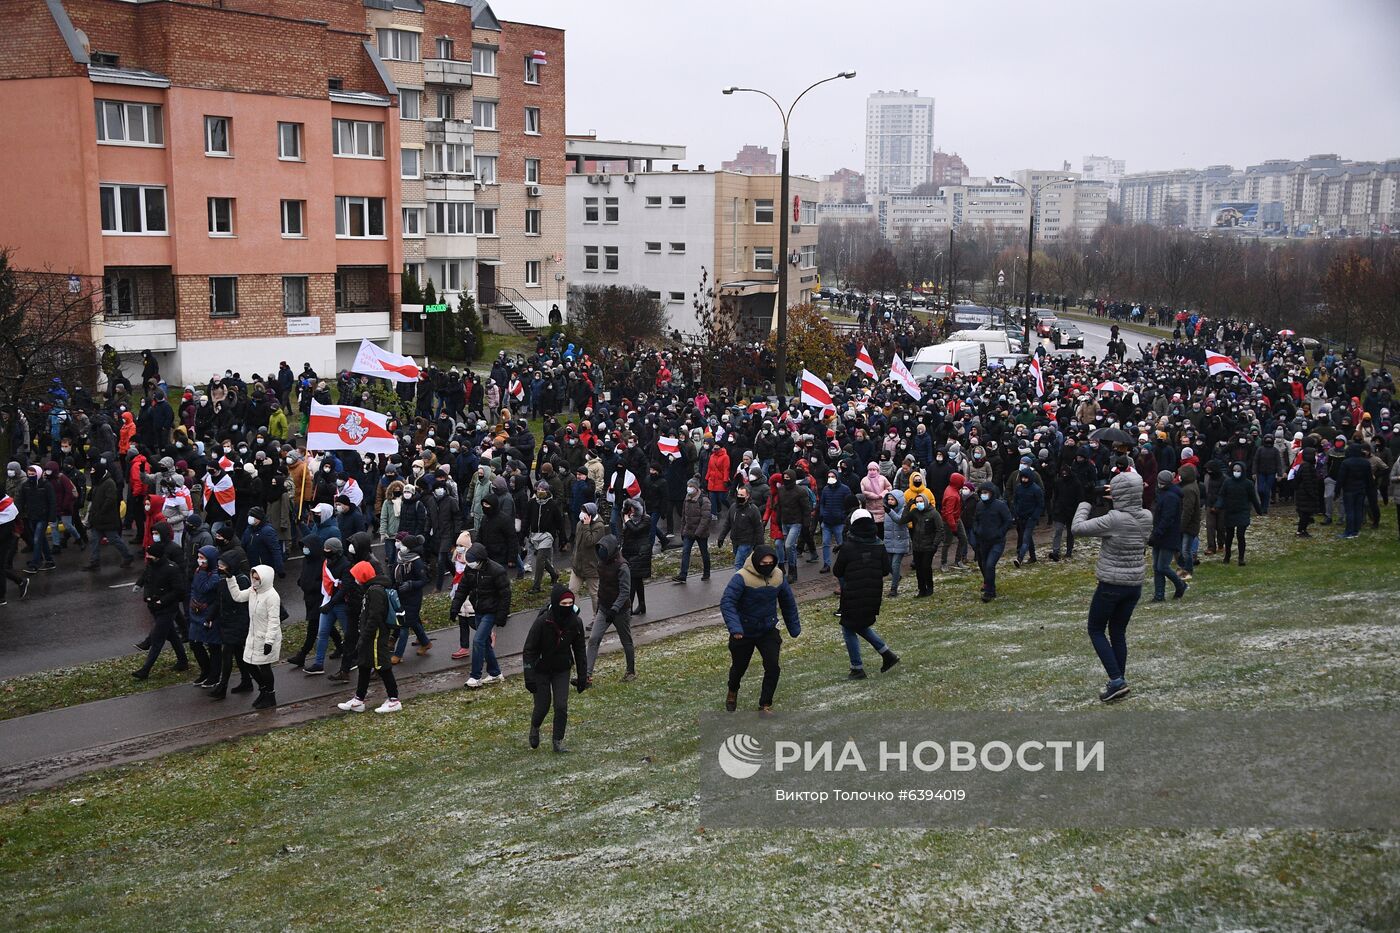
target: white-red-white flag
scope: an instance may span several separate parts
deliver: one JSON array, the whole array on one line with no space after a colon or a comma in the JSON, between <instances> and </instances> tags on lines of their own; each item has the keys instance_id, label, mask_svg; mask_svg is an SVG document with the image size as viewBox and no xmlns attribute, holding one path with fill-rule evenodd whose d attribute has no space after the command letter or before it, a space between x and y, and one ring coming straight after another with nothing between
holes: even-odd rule
<instances>
[{"instance_id":1,"label":"white-red-white flag","mask_svg":"<svg viewBox=\"0 0 1400 933\"><path fill-rule=\"evenodd\" d=\"M829 408L834 409L831 393L826 384L820 379L805 369L801 373L800 394L802 403L825 409Z\"/></svg>"},{"instance_id":2,"label":"white-red-white flag","mask_svg":"<svg viewBox=\"0 0 1400 933\"><path fill-rule=\"evenodd\" d=\"M1207 353L1205 359L1208 370L1211 375L1215 375L1223 373L1234 373L1240 375L1246 382L1253 383L1253 381L1230 357L1219 354Z\"/></svg>"},{"instance_id":3,"label":"white-red-white flag","mask_svg":"<svg viewBox=\"0 0 1400 933\"><path fill-rule=\"evenodd\" d=\"M531 60L534 65L547 65L547 53L543 50L535 49L532 53Z\"/></svg>"},{"instance_id":4,"label":"white-red-white flag","mask_svg":"<svg viewBox=\"0 0 1400 933\"><path fill-rule=\"evenodd\" d=\"M1045 393L1045 388L1043 374L1040 363L1039 357L1032 355L1029 365L1034 382L1037 399L1043 397Z\"/></svg>"},{"instance_id":5,"label":"white-red-white flag","mask_svg":"<svg viewBox=\"0 0 1400 933\"><path fill-rule=\"evenodd\" d=\"M917 401L922 399L922 390L905 363L897 353L892 360L889 378L899 384L907 394Z\"/></svg>"},{"instance_id":6,"label":"white-red-white flag","mask_svg":"<svg viewBox=\"0 0 1400 933\"><path fill-rule=\"evenodd\" d=\"M625 494L630 498L640 495L641 487L639 482L633 473L629 470L624 470L623 482ZM606 495L607 502L611 502L615 501L616 476L615 475L609 485Z\"/></svg>"},{"instance_id":7,"label":"white-red-white flag","mask_svg":"<svg viewBox=\"0 0 1400 933\"><path fill-rule=\"evenodd\" d=\"M398 382L417 382L421 371L411 357L389 352L372 343L368 338L363 338L351 369L352 372L376 377Z\"/></svg>"},{"instance_id":8,"label":"white-red-white flag","mask_svg":"<svg viewBox=\"0 0 1400 933\"><path fill-rule=\"evenodd\" d=\"M323 405L313 401L311 406L306 445L309 450L355 450L362 453L379 454L393 454L399 450L398 441L388 429L386 415L346 405Z\"/></svg>"},{"instance_id":9,"label":"white-red-white flag","mask_svg":"<svg viewBox=\"0 0 1400 933\"><path fill-rule=\"evenodd\" d=\"M16 520L18 513L17 505L11 496L0 494L0 524L8 524Z\"/></svg>"},{"instance_id":10,"label":"white-red-white flag","mask_svg":"<svg viewBox=\"0 0 1400 933\"><path fill-rule=\"evenodd\" d=\"M872 379L877 379L877 372L872 358L864 344L861 344L856 355L854 365L855 370L865 374Z\"/></svg>"},{"instance_id":11,"label":"white-red-white flag","mask_svg":"<svg viewBox=\"0 0 1400 933\"><path fill-rule=\"evenodd\" d=\"M658 438L657 444L659 452L663 455L668 456L680 453L680 444L678 438L662 436Z\"/></svg>"},{"instance_id":12,"label":"white-red-white flag","mask_svg":"<svg viewBox=\"0 0 1400 933\"><path fill-rule=\"evenodd\" d=\"M512 378L508 384L508 394L518 401L524 399L525 391L523 384L519 378Z\"/></svg>"},{"instance_id":13,"label":"white-red-white flag","mask_svg":"<svg viewBox=\"0 0 1400 933\"><path fill-rule=\"evenodd\" d=\"M229 516L234 515L236 508L236 493L231 476L226 471L216 483L211 477L205 477L206 502L212 497Z\"/></svg>"},{"instance_id":14,"label":"white-red-white flag","mask_svg":"<svg viewBox=\"0 0 1400 933\"><path fill-rule=\"evenodd\" d=\"M363 489L359 485L353 477L347 477L345 485L340 491L340 494L346 496L354 507L359 507L363 501L364 495Z\"/></svg>"},{"instance_id":15,"label":"white-red-white flag","mask_svg":"<svg viewBox=\"0 0 1400 933\"><path fill-rule=\"evenodd\" d=\"M340 583L339 579L333 575L327 563L322 563L321 590L323 598L321 604L324 607L331 599Z\"/></svg>"}]
</instances>

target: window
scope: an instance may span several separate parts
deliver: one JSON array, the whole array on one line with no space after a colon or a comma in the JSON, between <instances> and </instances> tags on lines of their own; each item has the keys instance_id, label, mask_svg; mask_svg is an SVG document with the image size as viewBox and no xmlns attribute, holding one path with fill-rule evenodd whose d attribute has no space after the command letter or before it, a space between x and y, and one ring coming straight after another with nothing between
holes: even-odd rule
<instances>
[{"instance_id":1,"label":"window","mask_svg":"<svg viewBox=\"0 0 1400 933\"><path fill-rule=\"evenodd\" d=\"M682 303L685 299L685 292L670 291L669 294L669 303Z\"/></svg>"},{"instance_id":2,"label":"window","mask_svg":"<svg viewBox=\"0 0 1400 933\"><path fill-rule=\"evenodd\" d=\"M97 139L101 143L144 146L163 146L162 108L158 105L105 100L95 100Z\"/></svg>"},{"instance_id":3,"label":"window","mask_svg":"<svg viewBox=\"0 0 1400 933\"><path fill-rule=\"evenodd\" d=\"M452 38L444 36L436 38L436 54L438 59L452 59L454 55L454 42Z\"/></svg>"},{"instance_id":4,"label":"window","mask_svg":"<svg viewBox=\"0 0 1400 933\"><path fill-rule=\"evenodd\" d=\"M400 88L400 118L407 120L419 120L421 116L421 106L422 92L416 89Z\"/></svg>"},{"instance_id":5,"label":"window","mask_svg":"<svg viewBox=\"0 0 1400 933\"><path fill-rule=\"evenodd\" d=\"M524 83L534 85L540 84L540 77L539 66L531 54L524 57Z\"/></svg>"},{"instance_id":6,"label":"window","mask_svg":"<svg viewBox=\"0 0 1400 933\"><path fill-rule=\"evenodd\" d=\"M754 247L754 271L773 271L773 247Z\"/></svg>"},{"instance_id":7,"label":"window","mask_svg":"<svg viewBox=\"0 0 1400 933\"><path fill-rule=\"evenodd\" d=\"M524 234L530 236L537 236L541 234L541 229L542 211L538 209L526 209L524 221Z\"/></svg>"},{"instance_id":8,"label":"window","mask_svg":"<svg viewBox=\"0 0 1400 933\"><path fill-rule=\"evenodd\" d=\"M800 203L800 223L803 225L811 225L817 223L817 205L815 201L807 200Z\"/></svg>"},{"instance_id":9,"label":"window","mask_svg":"<svg viewBox=\"0 0 1400 933\"><path fill-rule=\"evenodd\" d=\"M333 123L333 155L345 157L383 158L383 123L337 119Z\"/></svg>"},{"instance_id":10,"label":"window","mask_svg":"<svg viewBox=\"0 0 1400 933\"><path fill-rule=\"evenodd\" d=\"M599 251L597 246L584 246L584 265L585 271L591 271L596 272L599 268Z\"/></svg>"},{"instance_id":11,"label":"window","mask_svg":"<svg viewBox=\"0 0 1400 933\"><path fill-rule=\"evenodd\" d=\"M409 276L421 287L427 283L424 277L424 263L406 262L403 265L403 272Z\"/></svg>"},{"instance_id":12,"label":"window","mask_svg":"<svg viewBox=\"0 0 1400 933\"><path fill-rule=\"evenodd\" d=\"M800 264L801 268L815 268L817 264L816 249L816 245L807 245L800 248Z\"/></svg>"},{"instance_id":13,"label":"window","mask_svg":"<svg viewBox=\"0 0 1400 933\"><path fill-rule=\"evenodd\" d=\"M686 244L683 242L678 242L672 241L670 244L670 253L675 254L684 254L686 251Z\"/></svg>"},{"instance_id":14,"label":"window","mask_svg":"<svg viewBox=\"0 0 1400 933\"><path fill-rule=\"evenodd\" d=\"M472 72L477 75L490 76L496 75L496 49L481 47L474 47L472 51Z\"/></svg>"},{"instance_id":15,"label":"window","mask_svg":"<svg viewBox=\"0 0 1400 933\"><path fill-rule=\"evenodd\" d=\"M524 263L524 279L526 287L540 287L541 262L537 260L531 260Z\"/></svg>"},{"instance_id":16,"label":"window","mask_svg":"<svg viewBox=\"0 0 1400 933\"><path fill-rule=\"evenodd\" d=\"M427 206L428 234L463 235L471 233L471 202L454 201L452 202L430 202Z\"/></svg>"},{"instance_id":17,"label":"window","mask_svg":"<svg viewBox=\"0 0 1400 933\"><path fill-rule=\"evenodd\" d=\"M476 180L482 184L496 184L496 172L497 156L476 156L474 162Z\"/></svg>"},{"instance_id":18,"label":"window","mask_svg":"<svg viewBox=\"0 0 1400 933\"><path fill-rule=\"evenodd\" d=\"M597 223L599 219L598 198L594 197L586 197L584 200L584 223Z\"/></svg>"},{"instance_id":19,"label":"window","mask_svg":"<svg viewBox=\"0 0 1400 933\"><path fill-rule=\"evenodd\" d=\"M285 238L300 238L305 236L304 219L305 202L298 200L281 200L281 235Z\"/></svg>"},{"instance_id":20,"label":"window","mask_svg":"<svg viewBox=\"0 0 1400 933\"><path fill-rule=\"evenodd\" d=\"M686 196L670 196L670 207L679 207L684 208L686 205Z\"/></svg>"},{"instance_id":21,"label":"window","mask_svg":"<svg viewBox=\"0 0 1400 933\"><path fill-rule=\"evenodd\" d=\"M473 100L473 114L472 121L475 129L484 130L496 130L496 102L487 100Z\"/></svg>"},{"instance_id":22,"label":"window","mask_svg":"<svg viewBox=\"0 0 1400 933\"><path fill-rule=\"evenodd\" d=\"M336 236L340 238L381 238L385 236L384 209L385 203L383 198L351 196L337 196L335 200L336 216Z\"/></svg>"},{"instance_id":23,"label":"window","mask_svg":"<svg viewBox=\"0 0 1400 933\"><path fill-rule=\"evenodd\" d=\"M659 303L662 299L662 293L658 291L647 290L647 294L648 298Z\"/></svg>"},{"instance_id":24,"label":"window","mask_svg":"<svg viewBox=\"0 0 1400 933\"><path fill-rule=\"evenodd\" d=\"M378 29L378 44L380 57L387 60L404 61L419 61L419 33L396 29Z\"/></svg>"},{"instance_id":25,"label":"window","mask_svg":"<svg viewBox=\"0 0 1400 933\"><path fill-rule=\"evenodd\" d=\"M304 276L283 276L282 281L283 312L285 316L304 316L308 314L308 278Z\"/></svg>"},{"instance_id":26,"label":"window","mask_svg":"<svg viewBox=\"0 0 1400 933\"><path fill-rule=\"evenodd\" d=\"M102 185L100 189L102 231L106 234L167 234L166 188L122 185Z\"/></svg>"},{"instance_id":27,"label":"window","mask_svg":"<svg viewBox=\"0 0 1400 933\"><path fill-rule=\"evenodd\" d=\"M645 206L648 208L658 208L662 206L662 196L646 196Z\"/></svg>"},{"instance_id":28,"label":"window","mask_svg":"<svg viewBox=\"0 0 1400 933\"><path fill-rule=\"evenodd\" d=\"M478 235L487 236L493 236L497 235L496 226L496 208L474 208L475 231Z\"/></svg>"},{"instance_id":29,"label":"window","mask_svg":"<svg viewBox=\"0 0 1400 933\"><path fill-rule=\"evenodd\" d=\"M645 252L659 254L661 251L661 241L647 241L645 245Z\"/></svg>"},{"instance_id":30,"label":"window","mask_svg":"<svg viewBox=\"0 0 1400 933\"><path fill-rule=\"evenodd\" d=\"M540 135L540 108L536 107L524 107L524 133L531 135Z\"/></svg>"},{"instance_id":31,"label":"window","mask_svg":"<svg viewBox=\"0 0 1400 933\"><path fill-rule=\"evenodd\" d=\"M756 224L772 224L774 221L774 201L771 199L755 199L753 203L754 205L754 218L753 222Z\"/></svg>"},{"instance_id":32,"label":"window","mask_svg":"<svg viewBox=\"0 0 1400 933\"><path fill-rule=\"evenodd\" d=\"M615 246L606 246L603 248L604 256L604 271L617 272L619 268L619 248Z\"/></svg>"},{"instance_id":33,"label":"window","mask_svg":"<svg viewBox=\"0 0 1400 933\"><path fill-rule=\"evenodd\" d=\"M524 160L524 179L526 184L540 184L540 159L528 158Z\"/></svg>"},{"instance_id":34,"label":"window","mask_svg":"<svg viewBox=\"0 0 1400 933\"><path fill-rule=\"evenodd\" d=\"M108 275L104 277L103 285L104 289L104 314L111 315L130 315L136 311L135 289L131 278L123 276Z\"/></svg>"},{"instance_id":35,"label":"window","mask_svg":"<svg viewBox=\"0 0 1400 933\"><path fill-rule=\"evenodd\" d=\"M211 276L209 280L209 300L211 317L237 317L237 276Z\"/></svg>"},{"instance_id":36,"label":"window","mask_svg":"<svg viewBox=\"0 0 1400 933\"><path fill-rule=\"evenodd\" d=\"M438 119L446 120L455 118L455 95L451 92L438 92L436 96L436 114Z\"/></svg>"},{"instance_id":37,"label":"window","mask_svg":"<svg viewBox=\"0 0 1400 933\"><path fill-rule=\"evenodd\" d=\"M302 135L303 125L299 123L278 122L278 157L282 160L299 161L303 160L302 151Z\"/></svg>"},{"instance_id":38,"label":"window","mask_svg":"<svg viewBox=\"0 0 1400 933\"><path fill-rule=\"evenodd\" d=\"M617 223L619 220L619 209L618 198L614 197L604 197L604 221L607 223Z\"/></svg>"},{"instance_id":39,"label":"window","mask_svg":"<svg viewBox=\"0 0 1400 933\"><path fill-rule=\"evenodd\" d=\"M428 265L429 278L438 286L439 293L443 291L460 291L462 287L461 262L457 260L429 260Z\"/></svg>"},{"instance_id":40,"label":"window","mask_svg":"<svg viewBox=\"0 0 1400 933\"><path fill-rule=\"evenodd\" d=\"M438 174L469 174L472 164L470 147L465 144L453 144L439 143L428 146L428 172Z\"/></svg>"},{"instance_id":41,"label":"window","mask_svg":"<svg viewBox=\"0 0 1400 933\"><path fill-rule=\"evenodd\" d=\"M233 236L233 199L221 197L212 197L207 199L208 223L208 231L210 236Z\"/></svg>"},{"instance_id":42,"label":"window","mask_svg":"<svg viewBox=\"0 0 1400 933\"><path fill-rule=\"evenodd\" d=\"M402 207L403 233L404 238L421 238L424 234L424 224L425 206Z\"/></svg>"},{"instance_id":43,"label":"window","mask_svg":"<svg viewBox=\"0 0 1400 933\"><path fill-rule=\"evenodd\" d=\"M205 155L226 157L231 155L230 136L230 117L205 116Z\"/></svg>"},{"instance_id":44,"label":"window","mask_svg":"<svg viewBox=\"0 0 1400 933\"><path fill-rule=\"evenodd\" d=\"M401 179L416 179L422 176L421 168L422 150L407 148L401 150Z\"/></svg>"}]
</instances>

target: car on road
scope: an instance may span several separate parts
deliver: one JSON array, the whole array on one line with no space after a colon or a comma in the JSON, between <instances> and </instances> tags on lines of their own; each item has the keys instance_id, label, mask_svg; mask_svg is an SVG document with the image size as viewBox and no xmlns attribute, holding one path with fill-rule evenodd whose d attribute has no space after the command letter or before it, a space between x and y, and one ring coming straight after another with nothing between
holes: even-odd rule
<instances>
[{"instance_id":1,"label":"car on road","mask_svg":"<svg viewBox=\"0 0 1400 933\"><path fill-rule=\"evenodd\" d=\"M1077 326L1067 321L1057 321L1053 326L1051 332L1051 338L1057 349L1076 348L1082 349L1084 345L1084 336Z\"/></svg>"},{"instance_id":2,"label":"car on road","mask_svg":"<svg viewBox=\"0 0 1400 933\"><path fill-rule=\"evenodd\" d=\"M1052 312L1041 310L1035 310L1034 329L1037 335L1041 337L1050 337L1053 329L1057 321L1056 315Z\"/></svg>"}]
</instances>

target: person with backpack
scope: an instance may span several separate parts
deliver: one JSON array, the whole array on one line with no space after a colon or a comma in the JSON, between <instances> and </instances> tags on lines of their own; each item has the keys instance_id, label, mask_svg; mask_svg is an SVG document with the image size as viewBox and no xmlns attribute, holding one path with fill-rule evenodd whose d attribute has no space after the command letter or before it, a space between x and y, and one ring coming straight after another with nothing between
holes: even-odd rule
<instances>
[{"instance_id":1,"label":"person with backpack","mask_svg":"<svg viewBox=\"0 0 1400 933\"><path fill-rule=\"evenodd\" d=\"M420 657L429 653L432 643L424 628L421 619L421 611L424 589L427 583L427 572L423 558L424 537L415 534L405 536L396 543L396 561L393 571L394 587L403 613L395 650L390 659L391 665L400 663L407 646L410 631L417 636L418 649L417 653Z\"/></svg>"},{"instance_id":2,"label":"person with backpack","mask_svg":"<svg viewBox=\"0 0 1400 933\"><path fill-rule=\"evenodd\" d=\"M558 583L552 589L550 601L537 615L526 638L522 654L525 686L534 698L528 742L533 750L540 743L540 727L553 704L552 748L557 753L568 752L563 743L568 719L568 696L571 670L577 670L578 676L572 683L581 694L590 684L586 676L587 652L584 630L573 592Z\"/></svg>"},{"instance_id":3,"label":"person with backpack","mask_svg":"<svg viewBox=\"0 0 1400 933\"><path fill-rule=\"evenodd\" d=\"M881 673L886 672L901 660L872 628L881 609L884 577L889 573L890 559L884 545L876 535L874 519L868 510L858 509L852 513L850 532L834 561L832 574L841 584L840 609L840 624L850 663L849 680L866 679L861 653L860 639L867 641L883 659ZM930 503L920 497L914 504L916 509L931 510ZM885 496L886 509L891 498L897 501L902 498L892 492Z\"/></svg>"},{"instance_id":4,"label":"person with backpack","mask_svg":"<svg viewBox=\"0 0 1400 933\"><path fill-rule=\"evenodd\" d=\"M390 660L390 641L397 624L397 617L389 595L392 591L390 578L367 560L361 560L351 568L350 574L364 594L358 643L355 649L358 654L358 677L355 692L349 700L336 704L341 711L361 713L367 709L365 701L372 675L377 672L386 692L386 699L374 712L384 714L401 711L398 687Z\"/></svg>"},{"instance_id":5,"label":"person with backpack","mask_svg":"<svg viewBox=\"0 0 1400 933\"><path fill-rule=\"evenodd\" d=\"M262 563L251 570L249 587L241 587L238 579L230 577L226 582L231 597L235 602L248 604L249 626L247 637L242 647L242 660L258 685L259 693L251 707L257 710L268 709L277 706L273 667L280 655L281 641L281 608L280 597L275 588L275 572L272 567ZM239 646L230 646L230 650L238 650Z\"/></svg>"}]
</instances>

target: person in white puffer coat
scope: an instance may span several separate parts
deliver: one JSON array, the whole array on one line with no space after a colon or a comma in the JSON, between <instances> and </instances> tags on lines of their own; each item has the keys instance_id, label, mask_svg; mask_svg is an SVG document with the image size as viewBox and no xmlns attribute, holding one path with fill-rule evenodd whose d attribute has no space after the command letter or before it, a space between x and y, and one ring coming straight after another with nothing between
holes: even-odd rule
<instances>
[{"instance_id":1,"label":"person in white puffer coat","mask_svg":"<svg viewBox=\"0 0 1400 933\"><path fill-rule=\"evenodd\" d=\"M273 667L279 661L282 641L280 596L275 588L275 570L264 564L253 568L250 575L251 588L241 590L235 577L229 577L226 581L234 601L249 603L249 623L248 634L243 650L243 661L250 666L253 677L259 685L259 694L253 705L253 709L265 709L277 706Z\"/></svg>"},{"instance_id":2,"label":"person in white puffer coat","mask_svg":"<svg viewBox=\"0 0 1400 933\"><path fill-rule=\"evenodd\" d=\"M1144 554L1153 524L1152 513L1143 507L1143 478L1135 472L1122 471L1113 476L1109 485L1110 511L1097 518L1089 518L1092 506L1088 500L1079 503L1071 526L1075 537L1099 537L1103 540L1096 566L1098 585L1090 603L1088 618L1088 634L1109 678L1106 688L1099 694L1101 701L1110 702L1126 697L1130 691L1125 679L1127 626L1140 597L1145 576Z\"/></svg>"}]
</instances>

